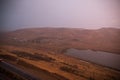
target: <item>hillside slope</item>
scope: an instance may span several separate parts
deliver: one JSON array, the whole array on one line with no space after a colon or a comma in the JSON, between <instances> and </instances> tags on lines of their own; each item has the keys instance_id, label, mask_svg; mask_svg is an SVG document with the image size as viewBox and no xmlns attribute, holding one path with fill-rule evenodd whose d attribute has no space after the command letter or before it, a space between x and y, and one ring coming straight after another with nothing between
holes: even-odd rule
<instances>
[{"instance_id":1,"label":"hillside slope","mask_svg":"<svg viewBox=\"0 0 120 80\"><path fill-rule=\"evenodd\" d=\"M103 28L95 30L82 29L72 28L29 28L27 29L23 29L10 32L6 33L5 33L4 37L5 41L4 39L5 44L20 46L31 47L32 45L32 48L41 49L45 50L52 51L60 53L64 52L65 50L69 48L86 49L98 50L110 52L115 53L120 53L120 29L110 28Z\"/></svg>"}]
</instances>

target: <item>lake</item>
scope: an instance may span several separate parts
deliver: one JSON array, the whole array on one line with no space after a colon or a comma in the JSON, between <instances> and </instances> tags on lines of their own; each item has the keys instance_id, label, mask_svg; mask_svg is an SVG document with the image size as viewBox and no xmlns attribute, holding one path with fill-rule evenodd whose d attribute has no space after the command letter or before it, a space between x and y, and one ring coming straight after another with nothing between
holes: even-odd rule
<instances>
[{"instance_id":1,"label":"lake","mask_svg":"<svg viewBox=\"0 0 120 80\"><path fill-rule=\"evenodd\" d=\"M70 49L68 49L65 54L78 58L83 60L91 62L105 66L110 67L115 69L120 70L120 55L119 54L115 54L106 52L99 51L85 50Z\"/></svg>"}]
</instances>

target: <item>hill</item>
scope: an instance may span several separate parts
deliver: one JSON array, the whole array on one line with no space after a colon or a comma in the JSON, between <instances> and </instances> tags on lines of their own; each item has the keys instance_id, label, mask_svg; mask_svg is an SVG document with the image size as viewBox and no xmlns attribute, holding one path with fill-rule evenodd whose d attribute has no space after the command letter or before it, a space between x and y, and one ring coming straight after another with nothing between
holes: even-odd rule
<instances>
[{"instance_id":1,"label":"hill","mask_svg":"<svg viewBox=\"0 0 120 80\"><path fill-rule=\"evenodd\" d=\"M74 28L29 28L27 29L23 29L9 32L3 33L0 35L1 39L0 48L0 58L9 63L14 65L19 68L33 75L34 76L43 80L49 80L47 79L54 80L120 80L120 71L112 68L103 66L87 61L63 54L61 53L65 53L67 49L71 48L82 49L82 50L86 49L97 50L115 53L120 54L120 36L119 38L120 33L120 29L110 28L103 28L95 30L84 29Z\"/></svg>"},{"instance_id":2,"label":"hill","mask_svg":"<svg viewBox=\"0 0 120 80\"><path fill-rule=\"evenodd\" d=\"M60 53L62 53L67 49L71 48L84 49L98 50L103 51L115 53L120 53L120 36L119 38L120 33L120 29L112 28L103 28L94 30L74 28L27 28L29 29L24 29L8 32L4 34L4 44L14 45L16 46L33 47L31 48L46 50L55 52Z\"/></svg>"}]
</instances>

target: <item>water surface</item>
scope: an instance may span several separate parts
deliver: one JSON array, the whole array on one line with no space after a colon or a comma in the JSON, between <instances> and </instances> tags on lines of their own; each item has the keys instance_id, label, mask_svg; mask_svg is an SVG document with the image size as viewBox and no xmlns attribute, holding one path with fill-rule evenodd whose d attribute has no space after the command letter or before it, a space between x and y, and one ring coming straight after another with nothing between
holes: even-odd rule
<instances>
[{"instance_id":1,"label":"water surface","mask_svg":"<svg viewBox=\"0 0 120 80\"><path fill-rule=\"evenodd\" d=\"M99 51L85 50L70 49L69 48L65 54L78 58L83 60L92 62L98 64L109 67L120 70L120 55L112 53L105 52Z\"/></svg>"}]
</instances>

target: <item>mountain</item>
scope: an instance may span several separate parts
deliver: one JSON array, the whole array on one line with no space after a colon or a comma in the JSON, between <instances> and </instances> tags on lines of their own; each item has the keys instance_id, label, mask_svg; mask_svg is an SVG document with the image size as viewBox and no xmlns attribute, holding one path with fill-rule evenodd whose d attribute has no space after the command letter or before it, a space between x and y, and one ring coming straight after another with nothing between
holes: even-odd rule
<instances>
[{"instance_id":1,"label":"mountain","mask_svg":"<svg viewBox=\"0 0 120 80\"><path fill-rule=\"evenodd\" d=\"M102 51L120 54L120 36L119 38L120 33L120 29L112 28L103 28L94 30L90 29L69 28L29 28L27 29L22 29L14 31L2 33L0 35L1 39L0 40L0 59L15 66L28 73L29 73L34 76L41 80L92 80L120 80L120 70L107 66L97 63L92 62L88 60L88 61L81 58L76 58L72 56L70 56L64 53L68 53L65 51L72 48L94 52L98 55L97 50ZM119 61L115 59L117 61L109 61L111 64L112 62L114 66L119 66ZM7 74L5 70L0 69L6 76ZM97 61L97 57L93 57L96 61ZM89 54L91 54L95 54L91 53ZM119 59L119 54L118 57Z\"/></svg>"},{"instance_id":2,"label":"mountain","mask_svg":"<svg viewBox=\"0 0 120 80\"><path fill-rule=\"evenodd\" d=\"M5 33L3 39L3 44L6 44L18 46L31 47L36 49L40 49L50 51L57 53L65 53L63 52L67 50L66 49L72 48L81 49L86 49L97 50L120 54L120 29L114 28L104 28L92 30L93 29L88 29L70 28L25 28L27 29L22 29Z\"/></svg>"}]
</instances>

